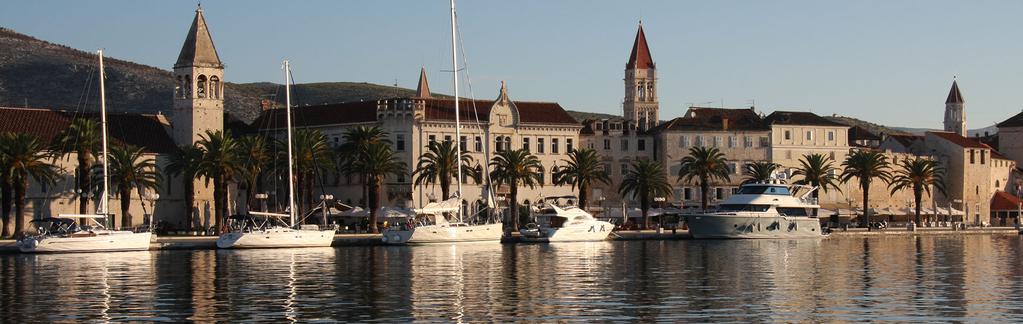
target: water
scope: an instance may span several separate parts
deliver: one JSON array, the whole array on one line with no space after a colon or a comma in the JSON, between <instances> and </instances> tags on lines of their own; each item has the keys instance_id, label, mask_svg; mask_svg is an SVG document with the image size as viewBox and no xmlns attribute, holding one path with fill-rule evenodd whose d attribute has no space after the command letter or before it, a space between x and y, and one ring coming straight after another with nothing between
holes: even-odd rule
<instances>
[{"instance_id":1,"label":"water","mask_svg":"<svg viewBox=\"0 0 1023 324\"><path fill-rule=\"evenodd\" d=\"M474 244L451 246L396 247L350 247L315 249L229 251L180 251L63 255L0 255L0 322L217 321L234 322L248 320L277 322L354 321L398 322L618 321L809 322L832 321L1023 321L1023 240L1017 236L976 236L857 238L790 241L643 241L537 245Z\"/></svg>"}]
</instances>

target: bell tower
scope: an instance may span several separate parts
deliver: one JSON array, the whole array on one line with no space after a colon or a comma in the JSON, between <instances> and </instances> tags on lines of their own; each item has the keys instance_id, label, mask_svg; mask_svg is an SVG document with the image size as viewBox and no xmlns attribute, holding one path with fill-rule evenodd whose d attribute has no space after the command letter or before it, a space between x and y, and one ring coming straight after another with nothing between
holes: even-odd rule
<instances>
[{"instance_id":1,"label":"bell tower","mask_svg":"<svg viewBox=\"0 0 1023 324\"><path fill-rule=\"evenodd\" d=\"M623 104L623 119L634 121L639 129L647 129L657 125L659 119L659 106L656 87L656 68L648 47L641 21L640 23L632 50L625 69L625 96Z\"/></svg>"},{"instance_id":2,"label":"bell tower","mask_svg":"<svg viewBox=\"0 0 1023 324\"><path fill-rule=\"evenodd\" d=\"M216 50L206 23L202 7L199 6L173 69L175 84L172 121L174 141L179 145L188 145L196 142L208 130L216 131L224 128L223 74L224 69Z\"/></svg>"},{"instance_id":3,"label":"bell tower","mask_svg":"<svg viewBox=\"0 0 1023 324\"><path fill-rule=\"evenodd\" d=\"M944 129L946 132L950 132L958 134L967 138L967 129L965 111L965 102L955 79L946 100L945 106Z\"/></svg>"}]
</instances>

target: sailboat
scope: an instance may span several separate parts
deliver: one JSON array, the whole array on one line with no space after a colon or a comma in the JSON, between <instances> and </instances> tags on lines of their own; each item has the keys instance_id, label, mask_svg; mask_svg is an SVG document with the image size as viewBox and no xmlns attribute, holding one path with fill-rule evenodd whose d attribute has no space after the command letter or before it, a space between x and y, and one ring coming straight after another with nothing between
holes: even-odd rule
<instances>
[{"instance_id":1,"label":"sailboat","mask_svg":"<svg viewBox=\"0 0 1023 324\"><path fill-rule=\"evenodd\" d=\"M228 249L233 248L290 248L313 247L330 247L333 241L335 229L305 224L296 227L296 210L295 201L293 147L290 96L290 62L285 59L284 64L285 83L287 143L288 153L288 166L289 206L285 213L249 212L250 215L234 216L235 224L232 231L221 235L217 241L218 248Z\"/></svg>"},{"instance_id":2,"label":"sailboat","mask_svg":"<svg viewBox=\"0 0 1023 324\"><path fill-rule=\"evenodd\" d=\"M462 185L461 181L455 181L458 185L456 196L444 201L430 203L415 211L417 215L404 224L392 226L383 232L382 241L387 244L418 244L468 242L499 242L503 234L501 221L490 222L490 219L482 219L477 223L464 222L461 201ZM457 46L457 26L455 6L454 0L450 0L453 76L455 121L456 139L461 138L461 130L459 104ZM456 141L456 152L462 152L461 141ZM462 169L457 167L457 179L462 179ZM487 203L492 203L493 199L490 194L486 194ZM449 222L447 215L455 215L454 220ZM486 181L488 188L491 181ZM490 189L483 192L489 193Z\"/></svg>"},{"instance_id":3,"label":"sailboat","mask_svg":"<svg viewBox=\"0 0 1023 324\"><path fill-rule=\"evenodd\" d=\"M149 249L153 235L150 231L136 233L131 231L115 230L107 229L103 224L109 215L109 189L107 133L108 126L106 117L105 84L105 75L102 50L98 51L100 77L100 101L101 111L103 188L100 203L96 214L60 214L56 217L43 218L31 221L37 226L40 234L27 237L17 242L20 251L26 253L67 252L144 251ZM77 219L89 220L90 224L78 224Z\"/></svg>"}]
</instances>

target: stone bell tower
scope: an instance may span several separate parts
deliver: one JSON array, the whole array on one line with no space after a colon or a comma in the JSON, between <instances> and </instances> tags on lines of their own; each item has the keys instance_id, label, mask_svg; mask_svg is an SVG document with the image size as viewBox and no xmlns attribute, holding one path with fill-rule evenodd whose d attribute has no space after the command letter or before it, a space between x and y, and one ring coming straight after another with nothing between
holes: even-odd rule
<instances>
[{"instance_id":1,"label":"stone bell tower","mask_svg":"<svg viewBox=\"0 0 1023 324\"><path fill-rule=\"evenodd\" d=\"M198 141L207 130L218 131L224 128L223 74L224 69L216 50L205 20L203 10L200 5L196 11L195 16L173 69L175 81L172 121L174 141L179 145L188 145Z\"/></svg>"},{"instance_id":2,"label":"stone bell tower","mask_svg":"<svg viewBox=\"0 0 1023 324\"><path fill-rule=\"evenodd\" d=\"M623 119L634 121L640 129L648 129L657 125L659 118L659 106L656 87L656 68L648 47L642 23L640 23L631 53L625 69L625 98L623 104Z\"/></svg>"},{"instance_id":3,"label":"stone bell tower","mask_svg":"<svg viewBox=\"0 0 1023 324\"><path fill-rule=\"evenodd\" d=\"M945 106L944 129L946 132L950 132L958 134L967 138L967 129L965 117L965 102L959 88L956 80L954 80L949 93L947 97Z\"/></svg>"}]
</instances>

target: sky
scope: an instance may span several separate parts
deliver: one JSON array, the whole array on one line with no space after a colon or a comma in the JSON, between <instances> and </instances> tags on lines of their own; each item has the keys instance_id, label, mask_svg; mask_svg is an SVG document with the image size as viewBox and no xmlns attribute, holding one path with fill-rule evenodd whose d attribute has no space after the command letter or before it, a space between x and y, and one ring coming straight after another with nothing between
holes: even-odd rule
<instances>
[{"instance_id":1,"label":"sky","mask_svg":"<svg viewBox=\"0 0 1023 324\"><path fill-rule=\"evenodd\" d=\"M837 114L895 126L941 128L945 98L955 76L967 102L967 120L971 129L989 126L1023 110L1023 25L1017 24L1023 1L715 1L473 0L458 2L460 32L475 97L496 98L502 80L507 81L512 100L559 102L565 109L620 114L624 91L623 74L639 21L643 24L658 71L662 120L682 115L689 106L756 107L757 111L802 110L824 115ZM296 82L353 81L415 88L421 66L427 69L432 91L451 94L450 24L447 0L367 1L206 1L201 3L229 82L281 82L280 61L290 59ZM0 25L45 40L89 51L103 47L106 55L167 69L173 65L195 12L196 1L64 1L36 0L0 2Z\"/></svg>"}]
</instances>

